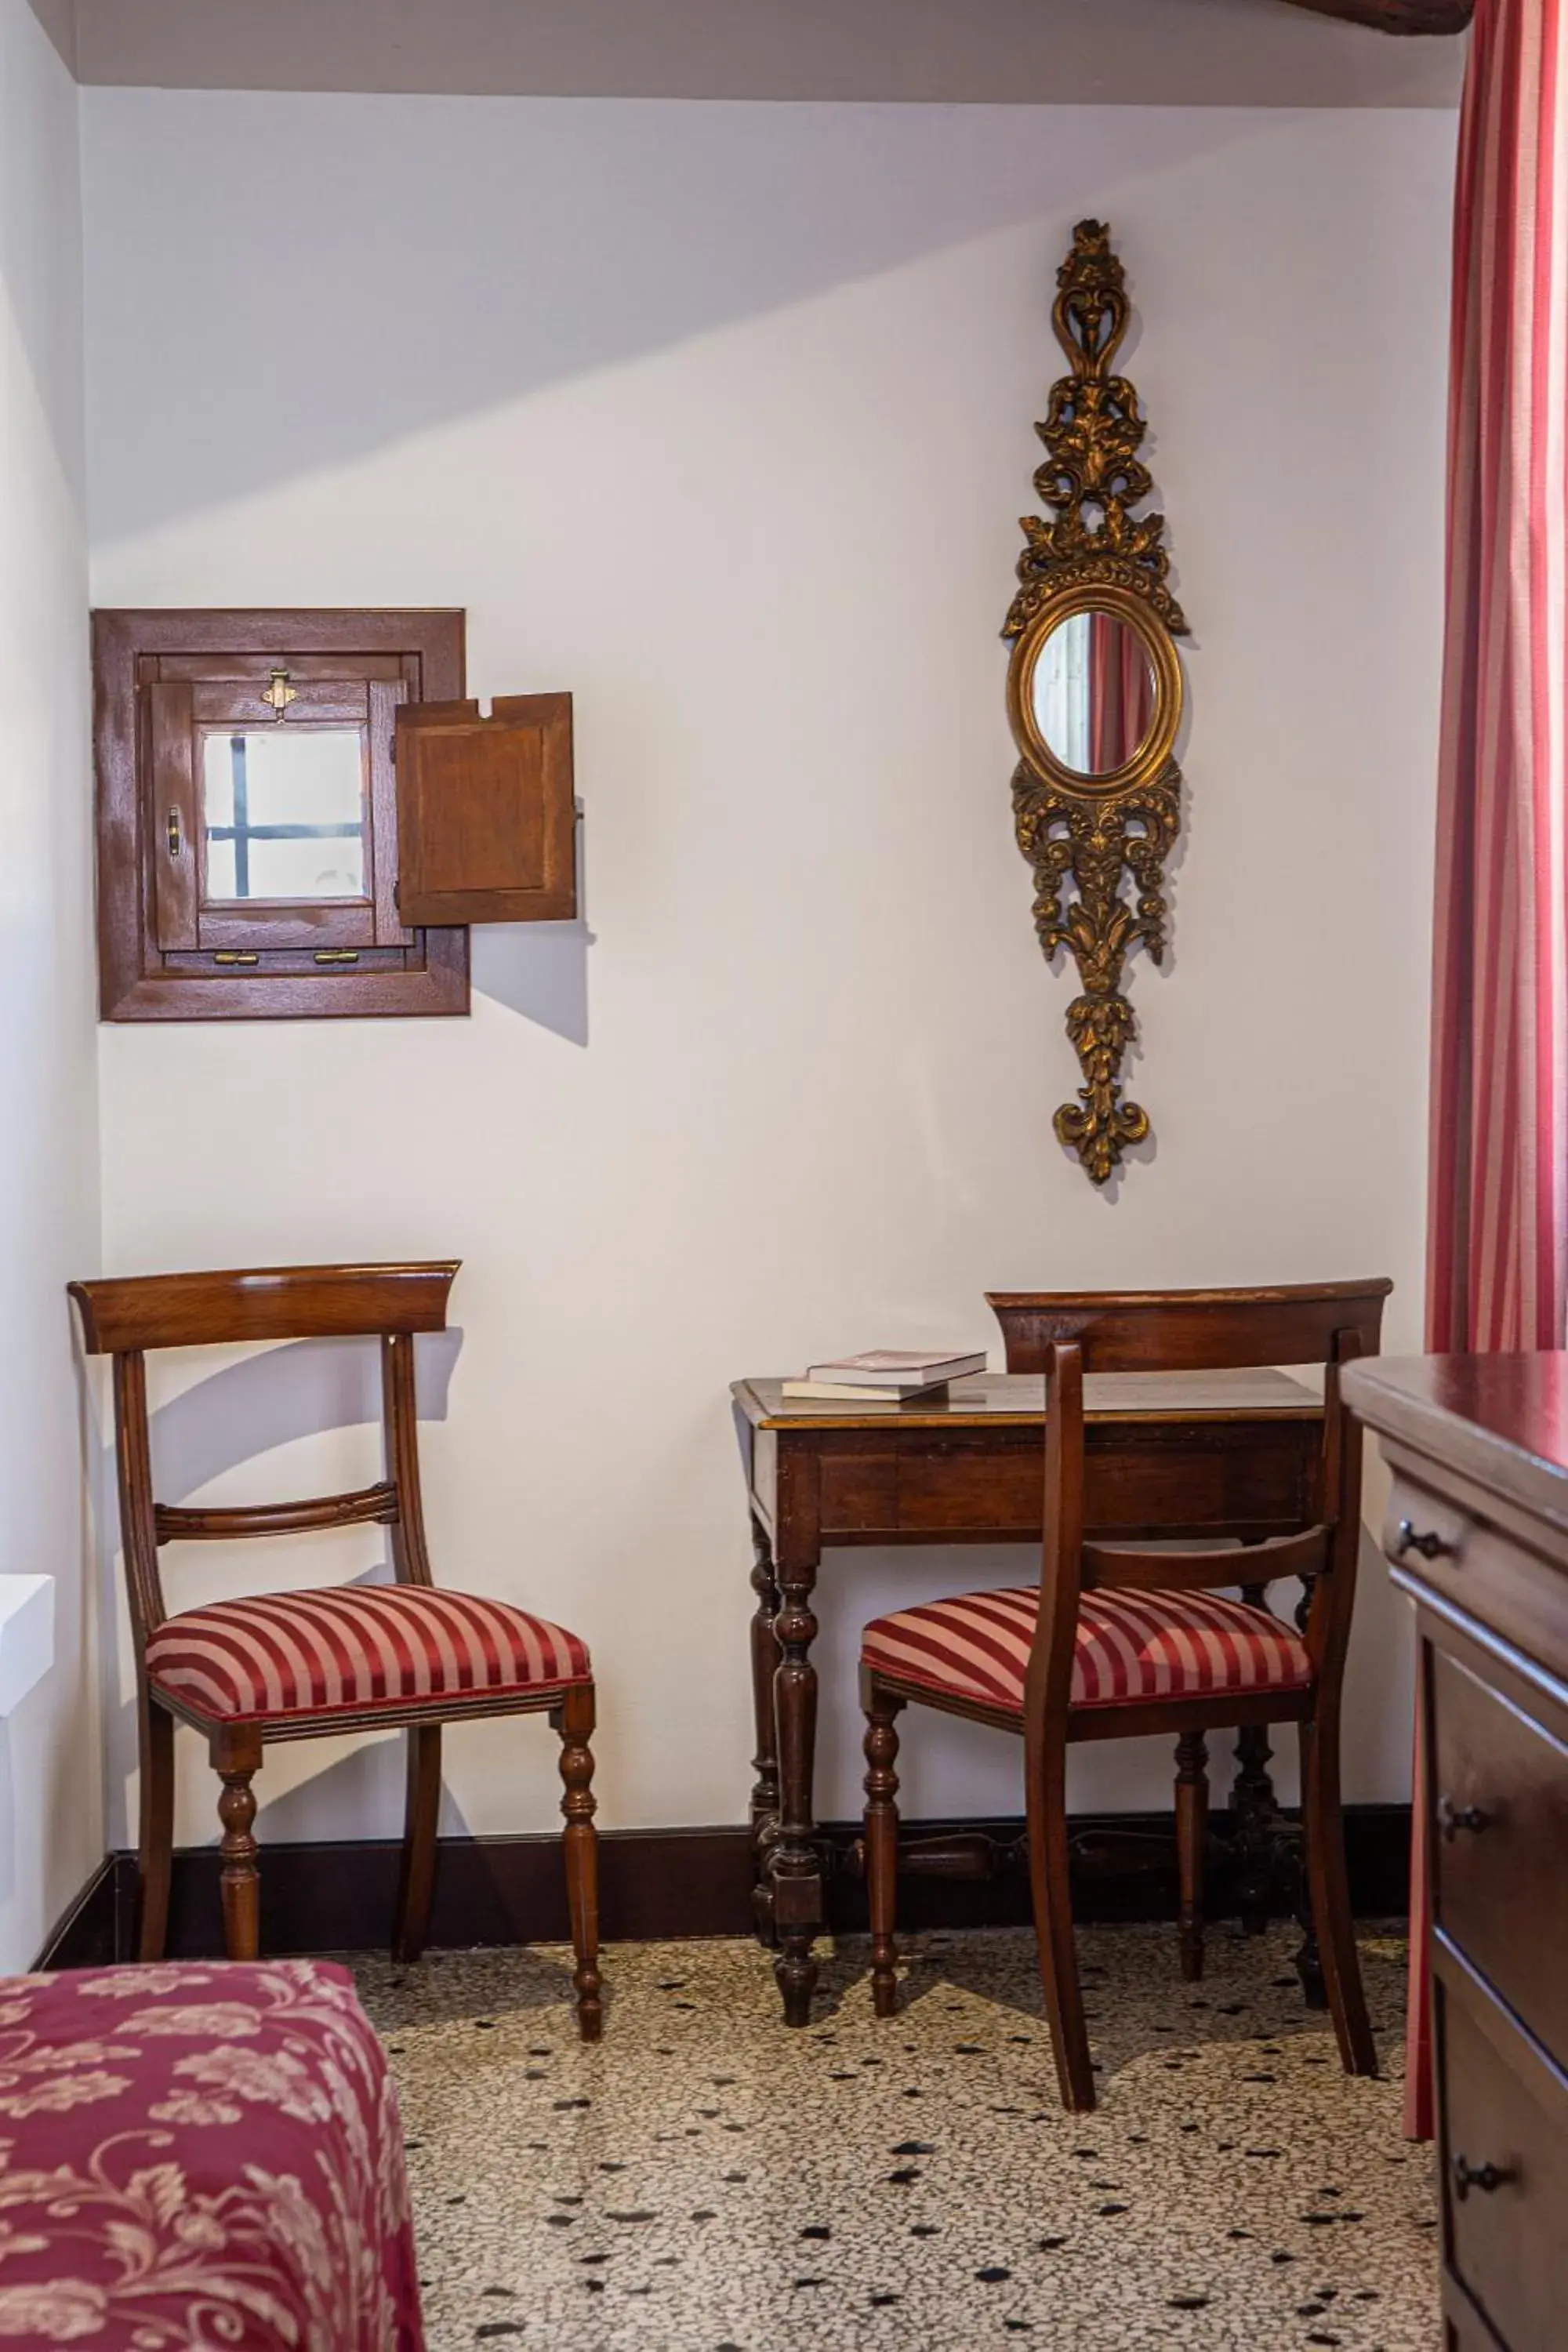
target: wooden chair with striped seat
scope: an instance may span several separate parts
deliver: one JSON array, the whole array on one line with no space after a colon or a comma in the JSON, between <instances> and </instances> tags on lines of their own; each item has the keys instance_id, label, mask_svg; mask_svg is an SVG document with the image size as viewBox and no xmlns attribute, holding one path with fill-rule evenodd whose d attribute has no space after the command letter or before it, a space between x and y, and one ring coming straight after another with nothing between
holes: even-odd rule
<instances>
[{"instance_id":1,"label":"wooden chair with striped seat","mask_svg":"<svg viewBox=\"0 0 1568 2352\"><path fill-rule=\"evenodd\" d=\"M224 1936L230 1958L254 1959L259 1946L259 1893L252 1780L268 1741L402 1727L408 1730L407 1811L393 1955L412 1961L425 1947L434 1891L443 1724L505 1714L546 1713L562 1740L565 1867L579 2029L585 2041L599 2038L602 2011L597 1957L597 1853L592 1790L595 1688L586 1645L564 1629L507 1603L435 1588L421 1514L414 1336L444 1329L455 1261L190 1274L72 1283L89 1353L112 1357L121 1524L136 1660L141 1790L138 1953L145 1960L163 1955L172 1860L174 1723L200 1730L219 1777ZM283 1504L217 1507L165 1507L153 1499L145 1354L150 1350L327 1338L380 1339L385 1477L360 1492ZM395 1583L258 1594L168 1614L158 1553L169 1542L321 1531L367 1522L388 1528Z\"/></svg>"},{"instance_id":2,"label":"wooden chair with striped seat","mask_svg":"<svg viewBox=\"0 0 1568 2352\"><path fill-rule=\"evenodd\" d=\"M1176 1817L1184 1974L1200 1975L1207 1800L1205 1732L1293 1721L1300 1729L1306 1875L1330 2007L1345 2071L1369 2075L1377 2068L1351 1923L1339 1790L1339 1716L1360 1536L1361 1435L1339 1402L1339 1366L1376 1349L1388 1281L1308 1289L1149 1294L998 1295L990 1298L1006 1334L1008 1370L1046 1372L1045 1540L1039 1587L970 1593L882 1617L865 1629L861 1665L867 1759L865 1832L875 2013L890 2016L896 2005L897 1717L913 1702L1023 1735L1031 1887L1044 1999L1064 2105L1086 2111L1096 2104L1071 1919L1064 1769L1069 1741L1176 1732ZM1190 1538L1173 1483L1168 1519L1117 1528L1114 1545L1085 1535L1085 1372L1211 1370L1312 1363L1326 1367L1322 1446L1300 1528L1284 1534L1236 1528L1247 1549L1139 1549L1137 1543ZM1303 1578L1310 1601L1300 1633L1261 1605L1268 1583Z\"/></svg>"}]
</instances>

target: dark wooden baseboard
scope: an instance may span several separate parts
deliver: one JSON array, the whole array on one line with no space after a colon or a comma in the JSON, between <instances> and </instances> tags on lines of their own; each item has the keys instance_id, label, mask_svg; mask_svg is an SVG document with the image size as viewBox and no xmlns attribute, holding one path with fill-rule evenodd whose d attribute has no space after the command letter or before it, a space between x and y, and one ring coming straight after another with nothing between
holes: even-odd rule
<instances>
[{"instance_id":1,"label":"dark wooden baseboard","mask_svg":"<svg viewBox=\"0 0 1568 2352\"><path fill-rule=\"evenodd\" d=\"M128 1928L122 1938L121 1886L123 1881L133 1898L136 1872L134 1856L111 1853L100 1863L63 1914L33 1966L35 1969L109 1965L125 1956L121 1945L129 1941Z\"/></svg>"},{"instance_id":2,"label":"dark wooden baseboard","mask_svg":"<svg viewBox=\"0 0 1568 2352\"><path fill-rule=\"evenodd\" d=\"M602 1931L606 1940L746 1935L751 1929L749 1834L739 1827L606 1832L601 1839ZM391 1841L277 1844L261 1853L263 1948L277 1956L381 1948L391 1935L400 1848ZM447 1948L567 1939L567 1923L558 1838L543 1836L442 1840L431 1943ZM1172 1815L1081 1816L1074 1822L1074 1914L1082 1923L1174 1920L1178 1906ZM963 1837L994 1851L1000 1866L989 1878L911 1874L900 1892L900 1916L907 1926L976 1927L1028 1923L1028 1886L1016 1858L1021 1822L907 1822L909 1838ZM136 1877L135 1856L121 1852L107 1857L57 1927L36 1964L40 1969L98 1965L132 1957ZM1403 1916L1408 1906L1409 1807L1366 1804L1346 1808L1346 1838L1352 1905L1359 1916ZM213 1958L222 1953L217 1852L199 1847L174 1856L168 1950L174 1958ZM847 1933L865 1927L865 1895L853 1864L858 1823L830 1826L836 1864L828 1885L831 1926ZM1215 1811L1215 1916L1223 1916L1225 1812Z\"/></svg>"}]
</instances>

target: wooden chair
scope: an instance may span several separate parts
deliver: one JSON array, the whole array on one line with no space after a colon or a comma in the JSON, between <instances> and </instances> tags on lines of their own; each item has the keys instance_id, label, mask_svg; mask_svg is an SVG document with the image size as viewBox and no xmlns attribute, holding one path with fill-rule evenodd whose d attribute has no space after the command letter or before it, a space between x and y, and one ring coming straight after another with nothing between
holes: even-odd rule
<instances>
[{"instance_id":1,"label":"wooden chair","mask_svg":"<svg viewBox=\"0 0 1568 2352\"><path fill-rule=\"evenodd\" d=\"M1045 1370L1047 1391L1043 1569L1039 1589L972 1593L880 1618L866 1629L860 1670L867 1758L865 1833L876 2014L891 2015L896 2003L897 1716L912 1702L1023 1734L1031 1886L1043 1991L1064 2105L1088 2111L1096 2102L1071 1921L1064 1765L1069 1740L1178 1733L1176 1801L1184 1973L1201 1974L1203 1870L1207 1831L1206 1731L1293 1721L1300 1727L1307 1882L1340 2053L1347 2073L1373 2074L1376 2063L1351 1924L1340 1800L1338 1724L1360 1537L1361 1436L1339 1401L1339 1367L1377 1349L1387 1281L1316 1288L1142 1294L993 1295L1013 1371ZM1300 1529L1234 1548L1153 1551L1088 1540L1084 1525L1084 1374L1213 1370L1310 1364L1326 1366L1322 1450ZM1251 1601L1224 1598L1221 1588L1301 1577L1311 1597L1301 1634ZM1137 1528L1137 1538L1182 1538L1180 1489L1172 1486L1170 1523Z\"/></svg>"},{"instance_id":2,"label":"wooden chair","mask_svg":"<svg viewBox=\"0 0 1568 2352\"><path fill-rule=\"evenodd\" d=\"M221 1782L222 1899L226 1949L231 1959L257 1957L259 1920L253 1780L266 1742L399 1726L409 1730L406 1825L393 1955L413 1961L426 1939L434 1888L443 1724L502 1714L546 1713L562 1738L565 1861L579 2029L585 2041L599 2038L602 2011L597 1957L597 1854L592 1790L595 1691L587 1649L574 1634L505 1603L435 1588L422 1524L413 1337L443 1329L456 1262L205 1273L72 1283L89 1353L112 1356L121 1533L136 1657L141 1780L139 1957L155 1960L164 1951L172 1857L174 1723L201 1731ZM221 1508L165 1506L153 1500L145 1360L148 1349L371 1335L380 1338L386 1475L370 1488L319 1499ZM364 1522L387 1527L395 1583L256 1595L169 1615L163 1596L158 1551L165 1543L323 1530Z\"/></svg>"}]
</instances>

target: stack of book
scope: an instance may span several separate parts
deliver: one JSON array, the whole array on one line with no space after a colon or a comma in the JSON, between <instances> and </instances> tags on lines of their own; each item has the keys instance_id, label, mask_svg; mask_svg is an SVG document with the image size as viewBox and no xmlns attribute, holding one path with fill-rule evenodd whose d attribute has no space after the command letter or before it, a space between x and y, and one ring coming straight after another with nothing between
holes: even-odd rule
<instances>
[{"instance_id":1,"label":"stack of book","mask_svg":"<svg viewBox=\"0 0 1568 2352\"><path fill-rule=\"evenodd\" d=\"M985 1352L942 1353L879 1349L812 1365L803 1378L782 1382L784 1398L841 1402L892 1403L931 1399L945 1391L950 1381L985 1370Z\"/></svg>"}]
</instances>

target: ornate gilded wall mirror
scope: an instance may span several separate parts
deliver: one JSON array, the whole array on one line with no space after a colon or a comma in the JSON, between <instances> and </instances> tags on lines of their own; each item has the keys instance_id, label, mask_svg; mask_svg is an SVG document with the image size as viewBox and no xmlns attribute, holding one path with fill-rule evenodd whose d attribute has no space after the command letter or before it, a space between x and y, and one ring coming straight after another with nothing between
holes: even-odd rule
<instances>
[{"instance_id":1,"label":"ornate gilded wall mirror","mask_svg":"<svg viewBox=\"0 0 1568 2352\"><path fill-rule=\"evenodd\" d=\"M1099 1185L1151 1129L1146 1110L1122 1095L1121 1066L1136 1024L1122 984L1128 956L1139 943L1159 963L1164 946L1163 864L1179 825L1180 772L1173 758L1184 693L1176 642L1186 624L1168 588L1163 516L1132 512L1151 494L1152 479L1138 454L1146 429L1132 384L1111 370L1129 317L1123 271L1103 224L1084 221L1060 269L1052 322L1073 371L1053 385L1047 418L1037 427L1048 453L1033 480L1050 519L1023 518L1026 544L1004 635L1014 644L1007 685L1009 719L1021 757L1012 784L1018 845L1035 871L1035 928L1047 960L1066 947L1076 961L1080 987L1066 1018L1084 1083L1055 1114L1056 1133Z\"/></svg>"}]
</instances>

